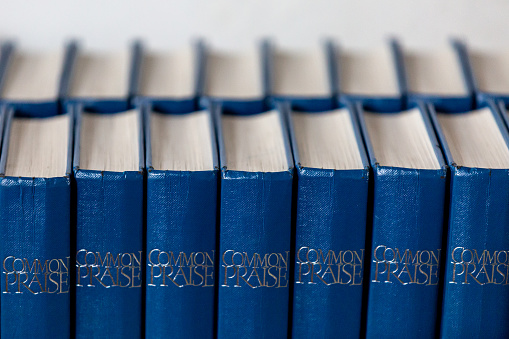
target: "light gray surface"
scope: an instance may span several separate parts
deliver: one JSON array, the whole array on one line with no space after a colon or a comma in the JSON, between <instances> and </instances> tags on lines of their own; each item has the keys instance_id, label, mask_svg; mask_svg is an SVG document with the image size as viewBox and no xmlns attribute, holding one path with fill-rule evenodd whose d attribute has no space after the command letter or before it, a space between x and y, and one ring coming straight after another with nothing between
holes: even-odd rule
<instances>
[{"instance_id":1,"label":"light gray surface","mask_svg":"<svg viewBox=\"0 0 509 339\"><path fill-rule=\"evenodd\" d=\"M126 40L136 37L146 38L152 47L183 46L192 37L204 35L220 47L234 47L240 44L246 45L254 39L270 35L275 37L279 43L291 46L308 46L324 35L339 37L343 44L357 47L377 44L388 35L396 34L408 44L420 46L430 46L443 41L450 35L467 37L471 44L481 47L492 47L498 44L508 44L509 28L507 21L509 2L501 0L412 0L340 0L245 0L217 0L213 1L195 0L146 1L114 0L109 1L91 0L84 2L58 0L38 1L34 0L20 1L0 0L0 36L17 38L29 47L46 48L59 45L66 37L79 36L86 40L88 46L100 48L124 48Z\"/></svg>"}]
</instances>

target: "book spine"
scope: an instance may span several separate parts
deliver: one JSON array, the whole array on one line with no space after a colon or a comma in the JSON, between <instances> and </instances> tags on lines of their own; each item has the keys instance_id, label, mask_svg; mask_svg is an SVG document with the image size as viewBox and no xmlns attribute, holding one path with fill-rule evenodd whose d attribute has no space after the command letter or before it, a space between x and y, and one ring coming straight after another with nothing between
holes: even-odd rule
<instances>
[{"instance_id":1,"label":"book spine","mask_svg":"<svg viewBox=\"0 0 509 339\"><path fill-rule=\"evenodd\" d=\"M329 338L341 333L341 338L360 338L361 318L363 272L365 253L366 220L368 201L368 170L347 170L341 171L300 168L298 174L296 232L292 333L292 338Z\"/></svg>"},{"instance_id":2,"label":"book spine","mask_svg":"<svg viewBox=\"0 0 509 339\"><path fill-rule=\"evenodd\" d=\"M374 193L372 237L368 299L366 337L371 338L385 337L390 338L404 337L421 338L434 338L438 323L439 272L442 253L442 231L444 223L444 209L446 186L446 170L429 170L396 168L376 166L374 170Z\"/></svg>"},{"instance_id":3,"label":"book spine","mask_svg":"<svg viewBox=\"0 0 509 339\"><path fill-rule=\"evenodd\" d=\"M70 338L70 305L69 284L70 256L70 205L71 195L69 178L25 178L3 177L0 182L0 251L2 260L1 299L1 338L28 338L36 336L43 338Z\"/></svg>"},{"instance_id":4,"label":"book spine","mask_svg":"<svg viewBox=\"0 0 509 339\"><path fill-rule=\"evenodd\" d=\"M509 232L509 189L508 170L451 167L451 196L448 239L445 261L444 295L441 334L441 338L509 338L509 329L506 322L509 317Z\"/></svg>"},{"instance_id":5,"label":"book spine","mask_svg":"<svg viewBox=\"0 0 509 339\"><path fill-rule=\"evenodd\" d=\"M152 170L148 172L147 185L147 235L146 302L146 338L212 338L214 331L214 292L216 241L217 183L218 182L217 171L196 172L158 171ZM172 308L172 315L168 316L168 307Z\"/></svg>"},{"instance_id":6,"label":"book spine","mask_svg":"<svg viewBox=\"0 0 509 339\"><path fill-rule=\"evenodd\" d=\"M286 338L288 330L289 294L290 278L289 274L291 238L292 172L255 173L223 170L221 185L221 199L219 245L218 300L218 338Z\"/></svg>"},{"instance_id":7,"label":"book spine","mask_svg":"<svg viewBox=\"0 0 509 339\"><path fill-rule=\"evenodd\" d=\"M142 271L144 267L143 244L143 172L103 172L75 169L77 203L76 292L76 338L104 337L109 338L139 338L142 334Z\"/></svg>"}]
</instances>

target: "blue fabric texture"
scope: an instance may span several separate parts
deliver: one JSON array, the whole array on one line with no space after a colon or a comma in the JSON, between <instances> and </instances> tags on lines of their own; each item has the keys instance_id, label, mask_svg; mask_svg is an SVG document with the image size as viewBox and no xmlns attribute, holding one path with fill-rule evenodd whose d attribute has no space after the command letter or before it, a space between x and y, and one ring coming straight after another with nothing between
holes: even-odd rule
<instances>
[{"instance_id":1,"label":"blue fabric texture","mask_svg":"<svg viewBox=\"0 0 509 339\"><path fill-rule=\"evenodd\" d=\"M144 267L143 248L143 171L114 172L83 170L75 168L74 172L76 181L77 211L76 297L76 338L139 338L142 334L142 268Z\"/></svg>"},{"instance_id":2,"label":"blue fabric texture","mask_svg":"<svg viewBox=\"0 0 509 339\"><path fill-rule=\"evenodd\" d=\"M216 241L216 224L218 171L165 171L149 170L147 182L147 241L146 302L146 338L212 338L214 333L214 292Z\"/></svg>"},{"instance_id":3,"label":"blue fabric texture","mask_svg":"<svg viewBox=\"0 0 509 339\"><path fill-rule=\"evenodd\" d=\"M365 254L366 220L368 201L368 186L369 170L335 170L298 168L295 262L293 305L293 321L292 338L331 338L339 335L343 338L359 338L361 327L362 285Z\"/></svg>"},{"instance_id":4,"label":"blue fabric texture","mask_svg":"<svg viewBox=\"0 0 509 339\"><path fill-rule=\"evenodd\" d=\"M508 255L509 243L509 169L483 169L451 166L451 193L449 227L445 265L444 299L441 332L441 338L509 338L509 329L507 323L509 316L509 259Z\"/></svg>"},{"instance_id":5,"label":"blue fabric texture","mask_svg":"<svg viewBox=\"0 0 509 339\"><path fill-rule=\"evenodd\" d=\"M366 334L367 338L434 338L438 322L439 279L446 186L446 169L434 170L412 169L379 166L375 164L374 169L373 219Z\"/></svg>"},{"instance_id":6,"label":"blue fabric texture","mask_svg":"<svg viewBox=\"0 0 509 339\"><path fill-rule=\"evenodd\" d=\"M53 178L25 178L3 177L0 182L0 254L3 261L1 285L2 290L1 301L1 338L67 338L71 335L70 322L70 271L72 263L70 252L71 190L69 177Z\"/></svg>"},{"instance_id":7,"label":"blue fabric texture","mask_svg":"<svg viewBox=\"0 0 509 339\"><path fill-rule=\"evenodd\" d=\"M266 173L222 170L221 185L220 233L218 285L218 338L286 338L288 329L289 291L290 278L289 274L291 239L292 171Z\"/></svg>"}]
</instances>

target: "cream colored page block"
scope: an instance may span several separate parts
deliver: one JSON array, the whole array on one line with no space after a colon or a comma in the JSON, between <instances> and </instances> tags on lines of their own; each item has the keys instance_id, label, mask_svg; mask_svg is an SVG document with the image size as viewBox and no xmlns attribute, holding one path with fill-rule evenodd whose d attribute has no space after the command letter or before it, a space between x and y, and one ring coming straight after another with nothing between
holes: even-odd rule
<instances>
[{"instance_id":1,"label":"cream colored page block","mask_svg":"<svg viewBox=\"0 0 509 339\"><path fill-rule=\"evenodd\" d=\"M82 113L80 144L80 162L79 166L81 169L103 171L123 172L126 171L138 171L140 166L139 159L139 127L138 110L131 110L123 113L111 114L100 114Z\"/></svg>"},{"instance_id":2,"label":"cream colored page block","mask_svg":"<svg viewBox=\"0 0 509 339\"><path fill-rule=\"evenodd\" d=\"M406 52L404 57L405 61L407 74L409 91L413 93L457 96L466 95L467 91L463 77L459 60L452 47L432 52L426 51L419 52L417 51Z\"/></svg>"},{"instance_id":3,"label":"cream colored page block","mask_svg":"<svg viewBox=\"0 0 509 339\"><path fill-rule=\"evenodd\" d=\"M462 114L437 114L438 119L453 159L458 166L500 169L504 169L509 168L509 149L489 108L477 110Z\"/></svg>"},{"instance_id":4,"label":"cream colored page block","mask_svg":"<svg viewBox=\"0 0 509 339\"><path fill-rule=\"evenodd\" d=\"M399 113L391 114L375 113L365 112L364 117L368 133L371 140L374 154L377 161L380 165L385 166L421 169L439 169L440 165L436 155L428 133L420 112L417 108Z\"/></svg>"},{"instance_id":5,"label":"cream colored page block","mask_svg":"<svg viewBox=\"0 0 509 339\"><path fill-rule=\"evenodd\" d=\"M6 176L22 177L41 177L45 178L66 176L68 157L69 125L69 115L61 115L49 118L13 118L10 133L7 162L6 161Z\"/></svg>"},{"instance_id":6,"label":"cream colored page block","mask_svg":"<svg viewBox=\"0 0 509 339\"><path fill-rule=\"evenodd\" d=\"M397 96L399 93L396 68L391 49L388 47L372 50L360 51L352 51L346 50L340 53L338 62L340 66L339 70L340 87L342 92L355 95L386 96Z\"/></svg>"},{"instance_id":7,"label":"cream colored page block","mask_svg":"<svg viewBox=\"0 0 509 339\"><path fill-rule=\"evenodd\" d=\"M274 54L274 94L285 96L327 96L331 94L326 56L323 48L316 48L318 49L307 51L276 51Z\"/></svg>"},{"instance_id":8,"label":"cream colored page block","mask_svg":"<svg viewBox=\"0 0 509 339\"><path fill-rule=\"evenodd\" d=\"M115 54L85 53L78 53L69 93L70 97L87 98L115 98L127 96L128 92L129 70L129 53L124 52Z\"/></svg>"},{"instance_id":9,"label":"cream colored page block","mask_svg":"<svg viewBox=\"0 0 509 339\"><path fill-rule=\"evenodd\" d=\"M58 89L63 63L64 56L62 51L44 54L38 53L14 53L11 59L2 95L3 99L14 100L31 100L35 101L54 100L58 97Z\"/></svg>"},{"instance_id":10,"label":"cream colored page block","mask_svg":"<svg viewBox=\"0 0 509 339\"><path fill-rule=\"evenodd\" d=\"M250 99L263 97L261 61L261 57L258 51L254 50L249 53L239 54L217 53L213 52L207 56L207 70L205 92L207 96L240 99Z\"/></svg>"},{"instance_id":11,"label":"cream colored page block","mask_svg":"<svg viewBox=\"0 0 509 339\"><path fill-rule=\"evenodd\" d=\"M226 159L228 170L244 171L251 172L278 172L288 170L288 166L285 147L280 120L277 110L264 113L245 116L238 116L226 115L222 117L223 135L226 153Z\"/></svg>"},{"instance_id":12,"label":"cream colored page block","mask_svg":"<svg viewBox=\"0 0 509 339\"><path fill-rule=\"evenodd\" d=\"M293 113L292 116L294 124L294 129L299 153L300 163L303 167L331 169L337 170L354 169L360 169L364 168L350 115L347 109L341 109L322 113Z\"/></svg>"},{"instance_id":13,"label":"cream colored page block","mask_svg":"<svg viewBox=\"0 0 509 339\"><path fill-rule=\"evenodd\" d=\"M151 131L151 139L152 165L154 169L159 170L188 171L205 171L214 169L212 137L210 128L211 124L207 111L202 111L189 114L176 115L152 113L150 121Z\"/></svg>"},{"instance_id":14,"label":"cream colored page block","mask_svg":"<svg viewBox=\"0 0 509 339\"><path fill-rule=\"evenodd\" d=\"M479 52L470 54L470 59L473 69L475 79L480 90L484 92L493 93L509 93L509 51L498 51L500 52L485 53Z\"/></svg>"},{"instance_id":15,"label":"cream colored page block","mask_svg":"<svg viewBox=\"0 0 509 339\"><path fill-rule=\"evenodd\" d=\"M194 87L195 75L195 54L191 48L180 50L171 53L149 53L144 56L142 66L142 70L140 86L140 92L141 96L158 97L183 98L193 97L195 89Z\"/></svg>"}]
</instances>

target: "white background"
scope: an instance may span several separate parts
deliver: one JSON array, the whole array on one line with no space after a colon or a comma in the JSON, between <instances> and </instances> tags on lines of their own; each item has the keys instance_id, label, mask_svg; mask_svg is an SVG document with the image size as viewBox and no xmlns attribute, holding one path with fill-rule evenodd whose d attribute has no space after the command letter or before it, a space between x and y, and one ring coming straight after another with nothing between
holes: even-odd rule
<instances>
[{"instance_id":1,"label":"white background","mask_svg":"<svg viewBox=\"0 0 509 339\"><path fill-rule=\"evenodd\" d=\"M239 48L261 37L271 36L279 43L286 46L301 47L313 44L323 37L336 37L344 46L363 47L378 43L391 34L400 37L404 45L426 47L445 43L446 39L451 36L465 38L470 45L481 48L504 47L509 46L509 1L493 0L357 0L342 1L322 0L219 0L215 1L183 0L160 1L152 0L139 1L123 0L0 0L0 38L14 38L22 47L41 49L55 48L68 38L78 37L85 42L87 47L106 49L118 49L133 37L143 37L151 48L170 48L186 44L193 37L203 36L216 46L228 48Z\"/></svg>"}]
</instances>

